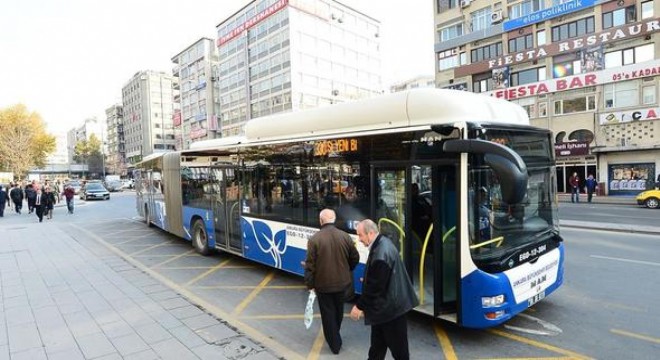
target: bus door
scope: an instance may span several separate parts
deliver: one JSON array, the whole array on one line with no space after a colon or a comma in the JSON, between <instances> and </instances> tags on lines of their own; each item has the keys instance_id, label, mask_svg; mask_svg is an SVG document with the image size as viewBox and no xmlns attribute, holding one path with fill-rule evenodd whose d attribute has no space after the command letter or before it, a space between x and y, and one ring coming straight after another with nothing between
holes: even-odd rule
<instances>
[{"instance_id":1,"label":"bus door","mask_svg":"<svg viewBox=\"0 0 660 360\"><path fill-rule=\"evenodd\" d=\"M457 165L430 165L420 164L409 166L374 168L375 189L374 200L375 218L381 233L394 241L412 279L421 305L416 310L436 316L456 312L457 274L457 245L455 231L457 209L455 180L457 175Z\"/></svg>"},{"instance_id":2,"label":"bus door","mask_svg":"<svg viewBox=\"0 0 660 360\"><path fill-rule=\"evenodd\" d=\"M214 214L214 218L216 241L216 247L226 251L242 253L242 245L240 223L240 216L239 185L237 175L237 171L232 167L212 167L211 171L216 181L217 191L216 198L212 205Z\"/></svg>"}]
</instances>

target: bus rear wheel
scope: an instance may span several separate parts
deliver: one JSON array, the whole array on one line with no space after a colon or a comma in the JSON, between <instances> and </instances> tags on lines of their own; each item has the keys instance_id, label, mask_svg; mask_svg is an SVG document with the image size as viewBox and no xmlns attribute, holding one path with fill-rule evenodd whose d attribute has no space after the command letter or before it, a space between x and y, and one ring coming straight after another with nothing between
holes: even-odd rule
<instances>
[{"instance_id":1,"label":"bus rear wheel","mask_svg":"<svg viewBox=\"0 0 660 360\"><path fill-rule=\"evenodd\" d=\"M208 237L206 229L203 222L199 219L194 222L193 227L193 233L192 240L193 246L198 253L204 256L209 255L211 251L208 244Z\"/></svg>"}]
</instances>

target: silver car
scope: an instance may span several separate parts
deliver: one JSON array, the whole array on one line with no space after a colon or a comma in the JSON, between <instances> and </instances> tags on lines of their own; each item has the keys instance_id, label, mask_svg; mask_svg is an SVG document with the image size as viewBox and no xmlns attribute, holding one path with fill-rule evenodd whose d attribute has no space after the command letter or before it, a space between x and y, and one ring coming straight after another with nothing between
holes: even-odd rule
<instances>
[{"instance_id":1,"label":"silver car","mask_svg":"<svg viewBox=\"0 0 660 360\"><path fill-rule=\"evenodd\" d=\"M110 200L110 194L108 190L99 182L89 182L81 189L80 194L80 199L84 200L97 199Z\"/></svg>"}]
</instances>

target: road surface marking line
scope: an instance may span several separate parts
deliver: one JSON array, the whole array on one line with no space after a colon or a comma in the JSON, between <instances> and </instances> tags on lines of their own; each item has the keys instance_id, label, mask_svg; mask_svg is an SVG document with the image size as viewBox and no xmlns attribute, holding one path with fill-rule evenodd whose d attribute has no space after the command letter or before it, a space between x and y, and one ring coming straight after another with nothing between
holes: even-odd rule
<instances>
[{"instance_id":1,"label":"road surface marking line","mask_svg":"<svg viewBox=\"0 0 660 360\"><path fill-rule=\"evenodd\" d=\"M143 238L153 235L151 234L142 234L144 235L135 236L128 240L122 241L124 242L113 243L113 245L121 245L127 243L129 243Z\"/></svg>"},{"instance_id":2,"label":"road surface marking line","mask_svg":"<svg viewBox=\"0 0 660 360\"><path fill-rule=\"evenodd\" d=\"M147 267L143 264L88 230L74 224L68 224L73 227L83 232L116 254L124 259L132 265L148 274L170 288L174 290L190 301L202 307L207 311L217 317L226 321L241 331L246 335L262 343L272 350L276 352L283 358L295 360L301 360L305 358L286 346L242 321L238 318L220 308L189 290L180 286L172 280Z\"/></svg>"},{"instance_id":3,"label":"road surface marking line","mask_svg":"<svg viewBox=\"0 0 660 360\"><path fill-rule=\"evenodd\" d=\"M574 359L571 357L543 357L539 358L533 357L535 358L480 358L480 360L561 360Z\"/></svg>"},{"instance_id":4,"label":"road surface marking line","mask_svg":"<svg viewBox=\"0 0 660 360\"><path fill-rule=\"evenodd\" d=\"M182 254L175 256L172 258L162 262L156 264L150 267L152 268L156 268L169 263L176 260L188 255L192 253L196 250L192 249Z\"/></svg>"},{"instance_id":5,"label":"road surface marking line","mask_svg":"<svg viewBox=\"0 0 660 360\"><path fill-rule=\"evenodd\" d=\"M508 333L500 330L494 329L488 329L487 332L516 341L532 346L562 354L576 359L591 359L590 357L568 350L564 349L545 343L537 341L520 336Z\"/></svg>"},{"instance_id":6,"label":"road surface marking line","mask_svg":"<svg viewBox=\"0 0 660 360\"><path fill-rule=\"evenodd\" d=\"M660 263L654 262L637 260L631 259L619 258L603 256L595 255L590 255L590 257L594 258L610 260L639 264L646 265L656 266L660 266Z\"/></svg>"},{"instance_id":7,"label":"road surface marking line","mask_svg":"<svg viewBox=\"0 0 660 360\"><path fill-rule=\"evenodd\" d=\"M245 309L256 297L274 277L276 272L270 271L269 273L253 291L236 307L232 313L233 316L239 316Z\"/></svg>"},{"instance_id":8,"label":"road surface marking line","mask_svg":"<svg viewBox=\"0 0 660 360\"><path fill-rule=\"evenodd\" d=\"M609 330L613 333L638 339L660 344L660 338L654 338L650 336L643 335L630 332L622 330L614 329Z\"/></svg>"},{"instance_id":9,"label":"road surface marking line","mask_svg":"<svg viewBox=\"0 0 660 360\"><path fill-rule=\"evenodd\" d=\"M319 359L322 348L325 341L323 333L322 327L321 327L315 339L311 349L306 359L309 360L314 360Z\"/></svg>"},{"instance_id":10,"label":"road surface marking line","mask_svg":"<svg viewBox=\"0 0 660 360\"><path fill-rule=\"evenodd\" d=\"M161 247L173 245L178 245L176 246L180 245L172 242L168 242L166 243L165 243L153 245L147 248L134 252L129 254L129 256L134 256L139 255L150 250L155 249ZM172 255L168 255L166 256L170 256ZM158 255L160 254L155 254Z\"/></svg>"},{"instance_id":11,"label":"road surface marking line","mask_svg":"<svg viewBox=\"0 0 660 360\"><path fill-rule=\"evenodd\" d=\"M146 232L149 230L147 229L126 229L122 230L116 231L102 234L105 236L112 236L123 233L127 232L136 231L142 232Z\"/></svg>"},{"instance_id":12,"label":"road surface marking line","mask_svg":"<svg viewBox=\"0 0 660 360\"><path fill-rule=\"evenodd\" d=\"M195 286L196 289L203 289L207 290L218 289L235 289L240 290L249 289L253 289L257 286L249 285L224 285L210 286L207 285L203 286ZM306 285L270 285L265 287L270 290L276 289L279 290L298 290L307 289Z\"/></svg>"},{"instance_id":13,"label":"road surface marking line","mask_svg":"<svg viewBox=\"0 0 660 360\"><path fill-rule=\"evenodd\" d=\"M205 272L197 276L189 281L182 286L187 287L188 287L207 276L219 269L223 267L232 260L228 259L211 268Z\"/></svg>"},{"instance_id":14,"label":"road surface marking line","mask_svg":"<svg viewBox=\"0 0 660 360\"><path fill-rule=\"evenodd\" d=\"M458 359L450 340L447 334L437 321L433 325L435 333L440 343L444 356L446 360L456 360Z\"/></svg>"}]
</instances>

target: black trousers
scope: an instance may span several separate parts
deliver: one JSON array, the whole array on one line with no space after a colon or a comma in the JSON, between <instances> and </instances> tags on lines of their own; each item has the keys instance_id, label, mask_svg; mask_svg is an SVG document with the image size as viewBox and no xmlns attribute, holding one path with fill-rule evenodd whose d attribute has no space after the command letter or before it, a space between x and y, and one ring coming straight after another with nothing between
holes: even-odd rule
<instances>
[{"instance_id":1,"label":"black trousers","mask_svg":"<svg viewBox=\"0 0 660 360\"><path fill-rule=\"evenodd\" d=\"M19 214L21 213L22 204L22 200L20 201L13 201L14 203L15 212Z\"/></svg>"},{"instance_id":2,"label":"black trousers","mask_svg":"<svg viewBox=\"0 0 660 360\"><path fill-rule=\"evenodd\" d=\"M340 333L341 326L344 315L344 292L328 293L323 293L317 292L317 296L321 317L323 330L325 339L331 350L335 354L339 353L342 345L342 341Z\"/></svg>"},{"instance_id":3,"label":"black trousers","mask_svg":"<svg viewBox=\"0 0 660 360\"><path fill-rule=\"evenodd\" d=\"M3 203L0 203L0 217L3 217L4 215L5 206L6 206L5 202L1 202Z\"/></svg>"},{"instance_id":4,"label":"black trousers","mask_svg":"<svg viewBox=\"0 0 660 360\"><path fill-rule=\"evenodd\" d=\"M407 330L407 322L406 313L388 322L371 326L371 344L368 356L368 360L380 360L385 359L388 347L389 348L395 360L409 360L409 352Z\"/></svg>"},{"instance_id":5,"label":"black trousers","mask_svg":"<svg viewBox=\"0 0 660 360\"><path fill-rule=\"evenodd\" d=\"M45 207L44 205L35 205L35 211L37 216L39 220L39 222L42 222L44 213Z\"/></svg>"}]
</instances>

